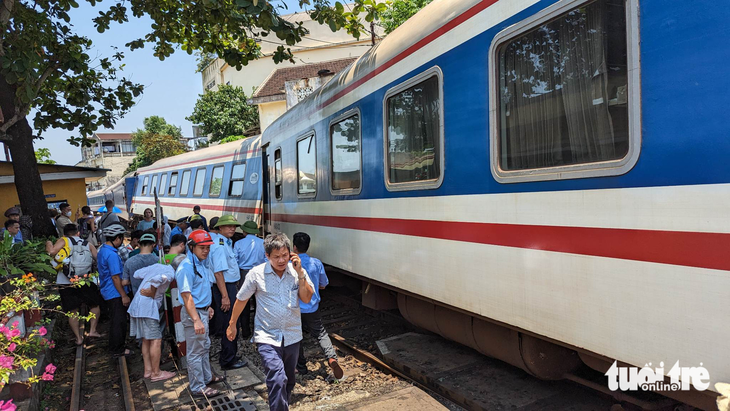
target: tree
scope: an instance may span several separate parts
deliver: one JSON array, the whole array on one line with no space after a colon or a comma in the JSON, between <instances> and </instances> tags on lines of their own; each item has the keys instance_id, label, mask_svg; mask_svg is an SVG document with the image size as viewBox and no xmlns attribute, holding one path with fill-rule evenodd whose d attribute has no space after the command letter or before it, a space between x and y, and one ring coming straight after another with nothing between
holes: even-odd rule
<instances>
[{"instance_id":1,"label":"tree","mask_svg":"<svg viewBox=\"0 0 730 411\"><path fill-rule=\"evenodd\" d=\"M110 128L134 105L134 99L142 93L144 87L121 76L119 65L125 55L120 51L108 57L91 57L92 41L74 33L74 27L90 23L86 21L71 21L70 10L79 6L77 0L3 0L0 9L0 141L6 143L12 155L14 174L24 176L24 183L16 186L23 212L33 218L35 234L53 234L53 227L47 216L47 208L33 148L33 140L51 127L79 132L69 140L73 145L91 145L89 138L99 127ZM151 44L156 57L163 60L174 52L177 46L189 54L196 51L215 54L237 70L261 55L256 39L274 35L286 44L279 46L272 56L276 63L286 60L294 61L290 47L301 41L307 31L300 22L292 22L278 17L282 6L259 0L212 1L150 0L113 0L107 7L96 0L86 0L91 6L99 7L99 14L92 21L98 32L103 33L114 23L123 24L131 17L148 16L152 21L149 32L124 45L131 51ZM358 38L363 28L357 15L364 12L371 21L380 6L372 0L357 0L352 11L345 12L342 3L336 1L333 6L325 0L300 0L300 5L309 4L312 18L334 30L344 29ZM27 117L32 107L35 112L32 130Z\"/></svg>"},{"instance_id":2,"label":"tree","mask_svg":"<svg viewBox=\"0 0 730 411\"><path fill-rule=\"evenodd\" d=\"M40 164L56 164L56 161L52 160L50 150L47 148L39 148L39 149L35 151L35 155L37 163Z\"/></svg>"},{"instance_id":3,"label":"tree","mask_svg":"<svg viewBox=\"0 0 730 411\"><path fill-rule=\"evenodd\" d=\"M131 135L136 148L136 156L125 172L125 174L147 166L152 164L160 159L184 153L186 149L185 145L179 141L182 136L180 127L167 123L164 118L157 116L153 116L143 119L144 129L138 129Z\"/></svg>"},{"instance_id":4,"label":"tree","mask_svg":"<svg viewBox=\"0 0 730 411\"><path fill-rule=\"evenodd\" d=\"M381 14L380 19L381 26L383 27L386 35L389 34L433 0L395 0L389 2L386 10Z\"/></svg>"},{"instance_id":5,"label":"tree","mask_svg":"<svg viewBox=\"0 0 730 411\"><path fill-rule=\"evenodd\" d=\"M259 119L257 107L247 103L247 96L242 88L228 85L220 85L217 91L207 91L200 95L192 113L187 120L200 125L202 134L210 135L212 142L219 141L231 136L243 135L246 130L259 125Z\"/></svg>"}]
</instances>

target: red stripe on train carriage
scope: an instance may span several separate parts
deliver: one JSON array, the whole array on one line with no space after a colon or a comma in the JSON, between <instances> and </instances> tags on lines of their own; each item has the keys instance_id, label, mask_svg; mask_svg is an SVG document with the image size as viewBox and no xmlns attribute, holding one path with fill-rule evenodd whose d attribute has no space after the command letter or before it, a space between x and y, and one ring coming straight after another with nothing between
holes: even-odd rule
<instances>
[{"instance_id":1,"label":"red stripe on train carriage","mask_svg":"<svg viewBox=\"0 0 730 411\"><path fill-rule=\"evenodd\" d=\"M181 207L189 207L195 205L199 205L206 210L217 211L229 211L242 213L255 214L260 214L260 208L242 207L238 207L222 205L213 205L194 203L196 202L186 203L174 202L160 201L160 206ZM135 199L132 204L136 203L146 205L155 205L155 201L141 200Z\"/></svg>"},{"instance_id":2,"label":"red stripe on train carriage","mask_svg":"<svg viewBox=\"0 0 730 411\"><path fill-rule=\"evenodd\" d=\"M271 222L284 222L403 235L539 250L666 264L723 270L730 270L730 258L725 254L730 247L730 234L630 229L504 224L353 217L300 215L273 214Z\"/></svg>"},{"instance_id":3,"label":"red stripe on train carriage","mask_svg":"<svg viewBox=\"0 0 730 411\"><path fill-rule=\"evenodd\" d=\"M317 106L317 111L329 105L389 68L445 34L489 7L496 3L499 0L483 0L468 10L458 16L409 47L405 50L372 71L361 78L355 81L322 103Z\"/></svg>"},{"instance_id":4,"label":"red stripe on train carriage","mask_svg":"<svg viewBox=\"0 0 730 411\"><path fill-rule=\"evenodd\" d=\"M246 155L259 153L262 149L258 149L254 150L250 150L243 152L238 153L215 156L203 159L193 160L177 164L173 164L165 166L161 166L153 168L141 170L139 175L144 175L152 171L161 169L165 168L176 167L202 162L230 157L231 158L242 155Z\"/></svg>"}]
</instances>

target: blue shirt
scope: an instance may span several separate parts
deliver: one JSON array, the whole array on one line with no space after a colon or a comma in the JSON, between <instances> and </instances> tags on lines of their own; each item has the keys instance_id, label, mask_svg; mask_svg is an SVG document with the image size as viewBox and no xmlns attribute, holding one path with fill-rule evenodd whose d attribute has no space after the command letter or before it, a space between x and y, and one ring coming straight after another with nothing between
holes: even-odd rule
<instances>
[{"instance_id":1,"label":"blue shirt","mask_svg":"<svg viewBox=\"0 0 730 411\"><path fill-rule=\"evenodd\" d=\"M108 244L104 244L99 250L97 256L97 264L99 275L99 286L101 294L105 301L121 297L114 284L112 277L116 275L120 276L120 282L123 271L123 265L121 259L118 254L116 249Z\"/></svg>"},{"instance_id":2,"label":"blue shirt","mask_svg":"<svg viewBox=\"0 0 730 411\"><path fill-rule=\"evenodd\" d=\"M180 264L175 274L175 279L177 283L179 293L190 292L196 307L201 309L209 307L212 303L212 292L210 278L213 274L205 262L198 259L193 252L189 252L186 258ZM196 275L194 267L197 268L198 275ZM183 302L181 297L181 303Z\"/></svg>"},{"instance_id":3,"label":"blue shirt","mask_svg":"<svg viewBox=\"0 0 730 411\"><path fill-rule=\"evenodd\" d=\"M141 230L144 231L153 228L153 226L155 222L154 218L153 220L152 220L148 222L144 220L141 220L137 226L137 230Z\"/></svg>"},{"instance_id":4,"label":"blue shirt","mask_svg":"<svg viewBox=\"0 0 730 411\"><path fill-rule=\"evenodd\" d=\"M224 272L224 281L227 283L232 283L237 282L240 278L240 273L235 255L232 246L232 240L225 237L225 236L215 233L210 233L213 240L211 247L209 259L212 271L215 273L220 272Z\"/></svg>"},{"instance_id":5,"label":"blue shirt","mask_svg":"<svg viewBox=\"0 0 730 411\"><path fill-rule=\"evenodd\" d=\"M22 232L20 230L13 238L13 244L22 244L23 242ZM5 231L8 231L4 228L3 228L1 229L0 230L0 236L4 236L2 237L4 238Z\"/></svg>"},{"instance_id":6,"label":"blue shirt","mask_svg":"<svg viewBox=\"0 0 730 411\"><path fill-rule=\"evenodd\" d=\"M329 282L322 263L319 259L311 257L305 253L300 253L299 255L303 268L306 270L313 285L313 289L314 293L309 303L305 303L299 300L300 310L303 313L315 313L318 309L318 305L321 300L320 295L320 287L326 287Z\"/></svg>"},{"instance_id":7,"label":"blue shirt","mask_svg":"<svg viewBox=\"0 0 730 411\"><path fill-rule=\"evenodd\" d=\"M239 268L245 270L249 270L267 261L264 246L264 240L252 234L246 234L248 235L235 243L234 249Z\"/></svg>"},{"instance_id":8,"label":"blue shirt","mask_svg":"<svg viewBox=\"0 0 730 411\"><path fill-rule=\"evenodd\" d=\"M203 223L203 228L205 231L209 231L209 228L207 223L207 219L201 214L192 214L194 215L198 215L202 221Z\"/></svg>"},{"instance_id":9,"label":"blue shirt","mask_svg":"<svg viewBox=\"0 0 730 411\"><path fill-rule=\"evenodd\" d=\"M184 234L181 229L177 226L173 228L170 234L170 238L177 234Z\"/></svg>"}]
</instances>

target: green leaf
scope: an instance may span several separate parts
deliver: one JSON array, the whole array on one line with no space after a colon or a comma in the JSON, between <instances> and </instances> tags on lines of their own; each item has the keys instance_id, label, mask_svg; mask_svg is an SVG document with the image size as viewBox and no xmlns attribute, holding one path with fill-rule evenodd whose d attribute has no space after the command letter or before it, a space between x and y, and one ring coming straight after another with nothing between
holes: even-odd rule
<instances>
[{"instance_id":1,"label":"green leaf","mask_svg":"<svg viewBox=\"0 0 730 411\"><path fill-rule=\"evenodd\" d=\"M330 20L328 24L329 24L330 29L334 32L338 31L337 30L337 25L335 21L334 20Z\"/></svg>"}]
</instances>

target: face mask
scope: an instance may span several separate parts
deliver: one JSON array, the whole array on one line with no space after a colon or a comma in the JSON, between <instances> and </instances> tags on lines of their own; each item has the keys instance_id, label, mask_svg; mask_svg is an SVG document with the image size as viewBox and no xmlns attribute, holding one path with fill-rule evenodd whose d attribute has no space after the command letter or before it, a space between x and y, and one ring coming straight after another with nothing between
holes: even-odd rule
<instances>
[{"instance_id":1,"label":"face mask","mask_svg":"<svg viewBox=\"0 0 730 411\"><path fill-rule=\"evenodd\" d=\"M69 217L73 214L71 213L73 212L69 211L64 214Z\"/></svg>"}]
</instances>

